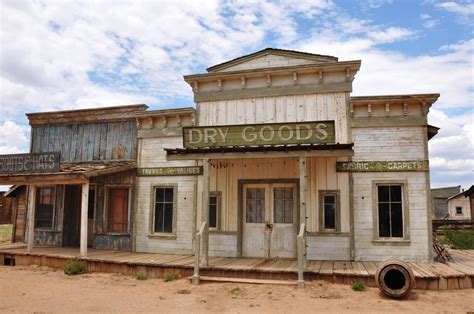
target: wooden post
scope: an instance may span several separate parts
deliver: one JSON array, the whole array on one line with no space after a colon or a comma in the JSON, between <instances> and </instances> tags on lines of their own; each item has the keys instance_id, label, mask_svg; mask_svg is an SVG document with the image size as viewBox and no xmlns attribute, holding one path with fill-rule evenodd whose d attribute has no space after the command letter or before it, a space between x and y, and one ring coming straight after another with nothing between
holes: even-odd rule
<instances>
[{"instance_id":1,"label":"wooden post","mask_svg":"<svg viewBox=\"0 0 474 314\"><path fill-rule=\"evenodd\" d=\"M307 161L305 155L301 154L298 159L299 159L299 171L300 175L299 182L300 195L299 214L299 222L301 227L298 235L297 242L298 264L299 268L298 275L298 287L303 288L304 286L304 280L303 275L305 267L306 261L306 243L305 239L306 235L305 231L306 223L306 215L307 193Z\"/></svg>"},{"instance_id":2,"label":"wooden post","mask_svg":"<svg viewBox=\"0 0 474 314\"><path fill-rule=\"evenodd\" d=\"M209 167L209 159L203 159L203 183L202 206L202 223L205 223L205 227L203 231L202 237L201 258L200 256L201 266L208 266L209 237L209 192L210 188Z\"/></svg>"},{"instance_id":3,"label":"wooden post","mask_svg":"<svg viewBox=\"0 0 474 314\"><path fill-rule=\"evenodd\" d=\"M82 189L81 212L81 217L80 240L80 256L82 257L86 257L87 255L87 244L88 222L88 208L89 186L89 182L85 182L87 183L82 184Z\"/></svg>"},{"instance_id":4,"label":"wooden post","mask_svg":"<svg viewBox=\"0 0 474 314\"><path fill-rule=\"evenodd\" d=\"M28 235L27 246L27 250L30 254L33 248L34 236L34 228L35 214L36 192L36 186L34 185L30 185L29 187L28 204Z\"/></svg>"}]
</instances>

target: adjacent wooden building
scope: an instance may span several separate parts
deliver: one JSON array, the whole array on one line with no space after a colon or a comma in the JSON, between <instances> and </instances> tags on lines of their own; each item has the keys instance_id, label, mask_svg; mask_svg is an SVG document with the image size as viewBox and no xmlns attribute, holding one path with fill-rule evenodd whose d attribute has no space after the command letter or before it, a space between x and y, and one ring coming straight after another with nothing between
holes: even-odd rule
<instances>
[{"instance_id":1,"label":"adjacent wooden building","mask_svg":"<svg viewBox=\"0 0 474 314\"><path fill-rule=\"evenodd\" d=\"M440 95L425 94L351 97L353 83L362 61L339 61L336 57L275 49L267 49L208 68L207 73L184 76L193 91L196 107L148 111L144 105L62 112L29 114L32 136L30 159L39 154L51 162L51 171L38 173L7 169L0 176L0 184L22 185L29 196L26 235L29 243L63 246L80 246L82 254L87 254L87 245L98 248L177 254L200 254L202 265L207 265L209 256L286 258L329 260L379 261L394 258L412 261L431 260L431 222L432 212L428 159L428 141L439 130L427 124L428 110Z\"/></svg>"}]
</instances>

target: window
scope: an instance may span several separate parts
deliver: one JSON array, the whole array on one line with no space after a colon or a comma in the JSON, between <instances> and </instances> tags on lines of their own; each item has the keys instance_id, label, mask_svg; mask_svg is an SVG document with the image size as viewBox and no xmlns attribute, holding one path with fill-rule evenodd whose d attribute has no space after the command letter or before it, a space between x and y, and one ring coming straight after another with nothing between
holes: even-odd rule
<instances>
[{"instance_id":1,"label":"window","mask_svg":"<svg viewBox=\"0 0 474 314\"><path fill-rule=\"evenodd\" d=\"M107 208L108 212L107 219L107 231L111 233L126 233L128 230L128 222L129 200L129 187L123 187L119 188L113 187L115 188L108 188Z\"/></svg>"},{"instance_id":2,"label":"window","mask_svg":"<svg viewBox=\"0 0 474 314\"><path fill-rule=\"evenodd\" d=\"M323 190L319 192L319 223L321 231L333 231L340 232L340 202L339 198L340 192L337 190Z\"/></svg>"},{"instance_id":3,"label":"window","mask_svg":"<svg viewBox=\"0 0 474 314\"><path fill-rule=\"evenodd\" d=\"M53 229L53 224L55 197L55 187L38 187L36 191L36 197L35 220L35 227L38 228Z\"/></svg>"},{"instance_id":4,"label":"window","mask_svg":"<svg viewBox=\"0 0 474 314\"><path fill-rule=\"evenodd\" d=\"M294 204L293 195L293 187L276 187L273 189L274 195L274 223L293 223L293 208Z\"/></svg>"},{"instance_id":5,"label":"window","mask_svg":"<svg viewBox=\"0 0 474 314\"><path fill-rule=\"evenodd\" d=\"M389 238L396 237L404 237L403 216L403 204L402 185L398 184L382 185L377 185L378 218L378 229L379 237Z\"/></svg>"},{"instance_id":6,"label":"window","mask_svg":"<svg viewBox=\"0 0 474 314\"><path fill-rule=\"evenodd\" d=\"M175 188L172 186L168 187L156 187L154 190L155 197L154 212L153 233L173 233L173 225L175 202L175 195L176 197Z\"/></svg>"},{"instance_id":7,"label":"window","mask_svg":"<svg viewBox=\"0 0 474 314\"><path fill-rule=\"evenodd\" d=\"M210 192L209 205L209 228L218 229L219 229L219 220L220 210L221 196L220 192Z\"/></svg>"},{"instance_id":8,"label":"window","mask_svg":"<svg viewBox=\"0 0 474 314\"><path fill-rule=\"evenodd\" d=\"M246 223L263 223L265 218L265 188L246 188Z\"/></svg>"},{"instance_id":9,"label":"window","mask_svg":"<svg viewBox=\"0 0 474 314\"><path fill-rule=\"evenodd\" d=\"M456 207L456 215L462 215L463 214L462 211L462 207Z\"/></svg>"},{"instance_id":10,"label":"window","mask_svg":"<svg viewBox=\"0 0 474 314\"><path fill-rule=\"evenodd\" d=\"M88 206L88 219L94 219L95 203L96 198L95 195L95 189L89 189Z\"/></svg>"}]
</instances>

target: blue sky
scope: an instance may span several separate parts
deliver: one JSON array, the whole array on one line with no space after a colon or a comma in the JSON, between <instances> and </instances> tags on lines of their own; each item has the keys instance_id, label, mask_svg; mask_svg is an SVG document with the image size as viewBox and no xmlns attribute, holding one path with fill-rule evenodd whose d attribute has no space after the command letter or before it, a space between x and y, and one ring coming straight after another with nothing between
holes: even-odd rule
<instances>
[{"instance_id":1,"label":"blue sky","mask_svg":"<svg viewBox=\"0 0 474 314\"><path fill-rule=\"evenodd\" d=\"M95 1L1 0L0 5L0 67L0 153L28 152L29 131L25 112L31 112L142 103L146 103L154 109L193 105L191 88L181 79L183 75L204 72L209 66L269 47L297 50L337 56L341 60L362 59L362 66L354 82L354 95L417 93L440 93L441 97L431 110L429 116L430 123L442 127L441 131L430 143L432 187L455 185L471 186L474 180L473 45L474 1L424 0L420 1L402 0L311 0L264 1L260 0L204 1Z\"/></svg>"}]
</instances>

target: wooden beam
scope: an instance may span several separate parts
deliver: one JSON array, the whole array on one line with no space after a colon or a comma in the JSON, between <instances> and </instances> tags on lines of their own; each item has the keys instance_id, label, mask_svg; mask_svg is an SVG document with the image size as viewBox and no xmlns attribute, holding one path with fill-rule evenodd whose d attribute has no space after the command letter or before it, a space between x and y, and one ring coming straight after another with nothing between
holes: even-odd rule
<instances>
[{"instance_id":1,"label":"wooden beam","mask_svg":"<svg viewBox=\"0 0 474 314\"><path fill-rule=\"evenodd\" d=\"M302 154L298 157L299 163L299 188L300 192L299 217L299 224L306 223L307 216L306 212L307 202L308 197L307 194L308 194L307 187L307 160L306 155Z\"/></svg>"},{"instance_id":2,"label":"wooden beam","mask_svg":"<svg viewBox=\"0 0 474 314\"><path fill-rule=\"evenodd\" d=\"M397 126L395 127L410 126L427 126L427 118L424 116L375 116L377 117L372 116L373 117L357 117L351 119L351 127L354 128L380 127Z\"/></svg>"},{"instance_id":3,"label":"wooden beam","mask_svg":"<svg viewBox=\"0 0 474 314\"><path fill-rule=\"evenodd\" d=\"M237 153L207 153L205 154L201 153L191 154L167 155L167 160L201 160L206 158L211 159L243 159L272 158L281 158L298 157L301 152L295 151L290 151L286 152L257 152L247 153L243 152ZM350 149L343 149L339 150L322 150L305 152L306 157L311 157L346 156L346 157L354 155L354 151Z\"/></svg>"},{"instance_id":4,"label":"wooden beam","mask_svg":"<svg viewBox=\"0 0 474 314\"><path fill-rule=\"evenodd\" d=\"M319 93L342 92L352 92L352 82L338 82L336 83L312 84L308 84L284 86L278 86L250 88L244 88L244 84L241 89L236 89L232 90L195 92L194 97L194 102L213 101L231 99L237 99L257 97L281 96L290 94L293 95L298 95Z\"/></svg>"},{"instance_id":5,"label":"wooden beam","mask_svg":"<svg viewBox=\"0 0 474 314\"><path fill-rule=\"evenodd\" d=\"M80 237L80 256L82 257L86 257L87 255L87 244L88 222L88 209L89 187L89 182L85 182L87 183L82 184L82 195L81 204Z\"/></svg>"},{"instance_id":6,"label":"wooden beam","mask_svg":"<svg viewBox=\"0 0 474 314\"><path fill-rule=\"evenodd\" d=\"M29 185L28 202L28 229L27 250L30 254L31 253L33 248L34 238L34 228L35 214L36 192L36 186L34 185Z\"/></svg>"},{"instance_id":7,"label":"wooden beam","mask_svg":"<svg viewBox=\"0 0 474 314\"><path fill-rule=\"evenodd\" d=\"M202 211L202 223L206 223L203 231L202 236L201 257L200 255L201 262L201 266L208 266L209 239L209 202L210 182L209 163L209 159L203 159L203 177L202 208L201 213Z\"/></svg>"}]
</instances>

